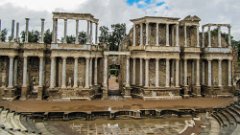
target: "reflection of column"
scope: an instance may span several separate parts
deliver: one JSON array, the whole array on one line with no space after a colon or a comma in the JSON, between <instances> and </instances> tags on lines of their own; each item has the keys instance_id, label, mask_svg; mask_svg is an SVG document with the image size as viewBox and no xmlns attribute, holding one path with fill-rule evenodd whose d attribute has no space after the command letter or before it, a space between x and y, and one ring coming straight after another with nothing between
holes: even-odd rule
<instances>
[{"instance_id":1,"label":"reflection of column","mask_svg":"<svg viewBox=\"0 0 240 135\"><path fill-rule=\"evenodd\" d=\"M146 23L146 45L149 45L149 23Z\"/></svg>"},{"instance_id":2,"label":"reflection of column","mask_svg":"<svg viewBox=\"0 0 240 135\"><path fill-rule=\"evenodd\" d=\"M176 80L174 81L176 81L175 85L177 86L175 87L179 87L179 59L176 59Z\"/></svg>"},{"instance_id":3,"label":"reflection of column","mask_svg":"<svg viewBox=\"0 0 240 135\"><path fill-rule=\"evenodd\" d=\"M74 86L72 87L77 88L78 86L78 57L75 57L74 60Z\"/></svg>"},{"instance_id":4,"label":"reflection of column","mask_svg":"<svg viewBox=\"0 0 240 135\"><path fill-rule=\"evenodd\" d=\"M178 48L179 44L179 24L176 24L176 45Z\"/></svg>"},{"instance_id":5,"label":"reflection of column","mask_svg":"<svg viewBox=\"0 0 240 135\"><path fill-rule=\"evenodd\" d=\"M66 57L62 57L62 86L60 87L65 88L66 88Z\"/></svg>"},{"instance_id":6,"label":"reflection of column","mask_svg":"<svg viewBox=\"0 0 240 135\"><path fill-rule=\"evenodd\" d=\"M208 26L208 47L211 47L211 26Z\"/></svg>"},{"instance_id":7,"label":"reflection of column","mask_svg":"<svg viewBox=\"0 0 240 135\"><path fill-rule=\"evenodd\" d=\"M196 61L196 86L200 86L200 61L198 58Z\"/></svg>"},{"instance_id":8,"label":"reflection of column","mask_svg":"<svg viewBox=\"0 0 240 135\"><path fill-rule=\"evenodd\" d=\"M86 57L86 61L85 74L85 88L89 88L89 65L90 61L89 63L89 59L90 58Z\"/></svg>"},{"instance_id":9,"label":"reflection of column","mask_svg":"<svg viewBox=\"0 0 240 135\"><path fill-rule=\"evenodd\" d=\"M28 43L28 38L29 24L29 18L26 18L26 22L25 35L25 43Z\"/></svg>"},{"instance_id":10,"label":"reflection of column","mask_svg":"<svg viewBox=\"0 0 240 135\"><path fill-rule=\"evenodd\" d=\"M104 75L103 86L106 87L107 87L107 83L108 71L108 56L104 56Z\"/></svg>"},{"instance_id":11,"label":"reflection of column","mask_svg":"<svg viewBox=\"0 0 240 135\"><path fill-rule=\"evenodd\" d=\"M184 61L184 86L185 86L189 85L187 83L187 66L188 60L186 58Z\"/></svg>"},{"instance_id":12,"label":"reflection of column","mask_svg":"<svg viewBox=\"0 0 240 135\"><path fill-rule=\"evenodd\" d=\"M218 86L221 87L222 85L222 60L220 58L218 61L218 74L219 82Z\"/></svg>"},{"instance_id":13,"label":"reflection of column","mask_svg":"<svg viewBox=\"0 0 240 135\"><path fill-rule=\"evenodd\" d=\"M232 80L231 82L232 74L231 76L232 72L232 68L231 70L232 67L231 64L232 66L232 61L230 60L228 60L228 86L230 86L231 88L232 84Z\"/></svg>"},{"instance_id":14,"label":"reflection of column","mask_svg":"<svg viewBox=\"0 0 240 135\"><path fill-rule=\"evenodd\" d=\"M155 87L159 87L159 60L157 57L155 65Z\"/></svg>"},{"instance_id":15,"label":"reflection of column","mask_svg":"<svg viewBox=\"0 0 240 135\"><path fill-rule=\"evenodd\" d=\"M156 23L156 44L158 47L159 43L159 25L160 24Z\"/></svg>"},{"instance_id":16,"label":"reflection of column","mask_svg":"<svg viewBox=\"0 0 240 135\"><path fill-rule=\"evenodd\" d=\"M23 70L23 82L22 87L27 87L27 58L28 57L24 56Z\"/></svg>"},{"instance_id":17,"label":"reflection of column","mask_svg":"<svg viewBox=\"0 0 240 135\"><path fill-rule=\"evenodd\" d=\"M133 73L132 80L132 84L135 85L136 83L136 59L134 58L132 59L133 65L132 71Z\"/></svg>"},{"instance_id":18,"label":"reflection of column","mask_svg":"<svg viewBox=\"0 0 240 135\"><path fill-rule=\"evenodd\" d=\"M64 19L64 43L67 43L67 19Z\"/></svg>"},{"instance_id":19,"label":"reflection of column","mask_svg":"<svg viewBox=\"0 0 240 135\"><path fill-rule=\"evenodd\" d=\"M76 37L75 44L79 44L79 20L76 20Z\"/></svg>"},{"instance_id":20,"label":"reflection of column","mask_svg":"<svg viewBox=\"0 0 240 135\"><path fill-rule=\"evenodd\" d=\"M212 65L211 60L208 60L208 86L212 86Z\"/></svg>"},{"instance_id":21,"label":"reflection of column","mask_svg":"<svg viewBox=\"0 0 240 135\"><path fill-rule=\"evenodd\" d=\"M166 46L170 46L169 43L169 24L166 24Z\"/></svg>"},{"instance_id":22,"label":"reflection of column","mask_svg":"<svg viewBox=\"0 0 240 135\"><path fill-rule=\"evenodd\" d=\"M41 34L40 43L44 43L44 23L45 19L41 19Z\"/></svg>"},{"instance_id":23,"label":"reflection of column","mask_svg":"<svg viewBox=\"0 0 240 135\"><path fill-rule=\"evenodd\" d=\"M199 26L197 24L196 28L197 32L197 47L200 47L200 43L199 30Z\"/></svg>"},{"instance_id":24,"label":"reflection of column","mask_svg":"<svg viewBox=\"0 0 240 135\"><path fill-rule=\"evenodd\" d=\"M221 48L222 47L221 40L221 26L218 26L218 47Z\"/></svg>"},{"instance_id":25,"label":"reflection of column","mask_svg":"<svg viewBox=\"0 0 240 135\"><path fill-rule=\"evenodd\" d=\"M145 60L145 87L149 87L149 60L147 57Z\"/></svg>"},{"instance_id":26,"label":"reflection of column","mask_svg":"<svg viewBox=\"0 0 240 135\"><path fill-rule=\"evenodd\" d=\"M166 59L166 82L165 87L169 87L170 85L169 86L170 80L170 60L168 59Z\"/></svg>"},{"instance_id":27,"label":"reflection of column","mask_svg":"<svg viewBox=\"0 0 240 135\"><path fill-rule=\"evenodd\" d=\"M133 28L133 46L136 46L136 25L134 23Z\"/></svg>"},{"instance_id":28,"label":"reflection of column","mask_svg":"<svg viewBox=\"0 0 240 135\"><path fill-rule=\"evenodd\" d=\"M188 26L184 25L184 47L188 47L187 33L187 27Z\"/></svg>"},{"instance_id":29,"label":"reflection of column","mask_svg":"<svg viewBox=\"0 0 240 135\"><path fill-rule=\"evenodd\" d=\"M129 56L127 56L126 63L126 87L129 87L130 85L130 81L129 74L130 74L129 70L130 60Z\"/></svg>"},{"instance_id":30,"label":"reflection of column","mask_svg":"<svg viewBox=\"0 0 240 135\"><path fill-rule=\"evenodd\" d=\"M139 72L140 76L140 78L139 81L140 79L139 85L142 86L143 84L142 85L143 81L143 66L142 68L143 64L143 60L144 59L140 58L140 69L139 67L140 71L139 70L140 74Z\"/></svg>"},{"instance_id":31,"label":"reflection of column","mask_svg":"<svg viewBox=\"0 0 240 135\"><path fill-rule=\"evenodd\" d=\"M13 86L13 65L14 57L13 56L9 56L9 77L8 77L9 79L8 84L8 88L12 88Z\"/></svg>"},{"instance_id":32,"label":"reflection of column","mask_svg":"<svg viewBox=\"0 0 240 135\"><path fill-rule=\"evenodd\" d=\"M51 74L50 79L50 88L54 88L56 83L55 82L56 77L55 79L56 71L56 64L55 57L51 57L51 72L50 76Z\"/></svg>"},{"instance_id":33,"label":"reflection of column","mask_svg":"<svg viewBox=\"0 0 240 135\"><path fill-rule=\"evenodd\" d=\"M140 26L140 46L144 45L143 44L143 23L141 23Z\"/></svg>"},{"instance_id":34,"label":"reflection of column","mask_svg":"<svg viewBox=\"0 0 240 135\"><path fill-rule=\"evenodd\" d=\"M204 48L205 44L205 37L204 26L202 26L202 48Z\"/></svg>"},{"instance_id":35,"label":"reflection of column","mask_svg":"<svg viewBox=\"0 0 240 135\"><path fill-rule=\"evenodd\" d=\"M98 71L97 72L98 68L97 69L98 62L98 58L96 56L94 66L94 85L97 85Z\"/></svg>"},{"instance_id":36,"label":"reflection of column","mask_svg":"<svg viewBox=\"0 0 240 135\"><path fill-rule=\"evenodd\" d=\"M228 29L228 42L230 48L231 46L231 41L232 43L231 38L231 26L229 26Z\"/></svg>"},{"instance_id":37,"label":"reflection of column","mask_svg":"<svg viewBox=\"0 0 240 135\"><path fill-rule=\"evenodd\" d=\"M43 57L39 57L39 86L42 87L43 85Z\"/></svg>"}]
</instances>

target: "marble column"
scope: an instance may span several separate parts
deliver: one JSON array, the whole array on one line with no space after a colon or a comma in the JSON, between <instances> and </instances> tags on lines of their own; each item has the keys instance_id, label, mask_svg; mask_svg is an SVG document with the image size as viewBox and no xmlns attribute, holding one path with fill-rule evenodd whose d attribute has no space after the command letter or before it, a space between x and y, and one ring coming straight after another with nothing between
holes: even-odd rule
<instances>
[{"instance_id":1,"label":"marble column","mask_svg":"<svg viewBox=\"0 0 240 135\"><path fill-rule=\"evenodd\" d=\"M206 27L202 26L202 48L206 47L205 46L205 35L204 28Z\"/></svg>"},{"instance_id":2,"label":"marble column","mask_svg":"<svg viewBox=\"0 0 240 135\"><path fill-rule=\"evenodd\" d=\"M89 88L89 68L90 58L86 57L86 61L85 72L85 88Z\"/></svg>"},{"instance_id":3,"label":"marble column","mask_svg":"<svg viewBox=\"0 0 240 135\"><path fill-rule=\"evenodd\" d=\"M160 24L156 23L156 46L159 46L159 25Z\"/></svg>"},{"instance_id":4,"label":"marble column","mask_svg":"<svg viewBox=\"0 0 240 135\"><path fill-rule=\"evenodd\" d=\"M17 77L18 73L18 59L15 59L14 62L14 80L13 78L14 82L14 86L17 86L18 82L17 78L18 76Z\"/></svg>"},{"instance_id":5,"label":"marble column","mask_svg":"<svg viewBox=\"0 0 240 135\"><path fill-rule=\"evenodd\" d=\"M89 86L92 87L92 63L93 59L91 58L90 57L89 64Z\"/></svg>"},{"instance_id":6,"label":"marble column","mask_svg":"<svg viewBox=\"0 0 240 135\"><path fill-rule=\"evenodd\" d=\"M23 67L23 80L22 87L27 87L27 57L26 56L22 57L24 58Z\"/></svg>"},{"instance_id":7,"label":"marble column","mask_svg":"<svg viewBox=\"0 0 240 135\"><path fill-rule=\"evenodd\" d=\"M211 26L208 26L208 47L211 47Z\"/></svg>"},{"instance_id":8,"label":"marble column","mask_svg":"<svg viewBox=\"0 0 240 135\"><path fill-rule=\"evenodd\" d=\"M222 47L221 36L221 26L218 26L218 47L221 48Z\"/></svg>"},{"instance_id":9,"label":"marble column","mask_svg":"<svg viewBox=\"0 0 240 135\"><path fill-rule=\"evenodd\" d=\"M220 87L222 87L222 59L219 59L218 62L218 76L219 80L218 85Z\"/></svg>"},{"instance_id":10,"label":"marble column","mask_svg":"<svg viewBox=\"0 0 240 135\"><path fill-rule=\"evenodd\" d=\"M130 60L129 56L127 56L126 61L126 87L129 87L130 85L130 76L129 78L130 72L130 68L129 70L130 66Z\"/></svg>"},{"instance_id":11,"label":"marble column","mask_svg":"<svg viewBox=\"0 0 240 135\"><path fill-rule=\"evenodd\" d=\"M176 47L180 46L179 45L179 24L176 24Z\"/></svg>"},{"instance_id":12,"label":"marble column","mask_svg":"<svg viewBox=\"0 0 240 135\"><path fill-rule=\"evenodd\" d=\"M140 71L139 75L140 73L140 77L139 82L140 80L139 85L142 86L143 84L143 60L144 59L140 58L140 66L139 71L140 69L139 73Z\"/></svg>"},{"instance_id":13,"label":"marble column","mask_svg":"<svg viewBox=\"0 0 240 135\"><path fill-rule=\"evenodd\" d=\"M94 66L94 85L97 85L99 83L97 82L98 76L98 58L96 56Z\"/></svg>"},{"instance_id":14,"label":"marble column","mask_svg":"<svg viewBox=\"0 0 240 135\"><path fill-rule=\"evenodd\" d=\"M169 24L166 24L166 46L170 46L169 41Z\"/></svg>"},{"instance_id":15,"label":"marble column","mask_svg":"<svg viewBox=\"0 0 240 135\"><path fill-rule=\"evenodd\" d=\"M64 39L63 43L67 43L67 19L64 19Z\"/></svg>"},{"instance_id":16,"label":"marble column","mask_svg":"<svg viewBox=\"0 0 240 135\"><path fill-rule=\"evenodd\" d=\"M17 22L16 27L16 42L19 42L19 22Z\"/></svg>"},{"instance_id":17,"label":"marble column","mask_svg":"<svg viewBox=\"0 0 240 135\"><path fill-rule=\"evenodd\" d=\"M202 85L206 84L205 83L205 63L206 62L202 61Z\"/></svg>"},{"instance_id":18,"label":"marble column","mask_svg":"<svg viewBox=\"0 0 240 135\"><path fill-rule=\"evenodd\" d=\"M8 76L9 74L8 80L9 78L8 83L8 88L13 88L13 65L14 57L13 56L9 56L9 72Z\"/></svg>"},{"instance_id":19,"label":"marble column","mask_svg":"<svg viewBox=\"0 0 240 135\"><path fill-rule=\"evenodd\" d=\"M141 23L140 26L140 46L143 46L143 23Z\"/></svg>"},{"instance_id":20,"label":"marble column","mask_svg":"<svg viewBox=\"0 0 240 135\"><path fill-rule=\"evenodd\" d=\"M56 29L55 31L56 25L55 27L56 23L56 21L57 20L53 19L53 24L52 37L52 43L53 43L57 42L55 40L55 33Z\"/></svg>"},{"instance_id":21,"label":"marble column","mask_svg":"<svg viewBox=\"0 0 240 135\"><path fill-rule=\"evenodd\" d=\"M25 35L25 43L28 43L28 38L29 24L29 18L25 18L26 22Z\"/></svg>"},{"instance_id":22,"label":"marble column","mask_svg":"<svg viewBox=\"0 0 240 135\"><path fill-rule=\"evenodd\" d=\"M146 23L146 45L149 45L149 23Z\"/></svg>"},{"instance_id":23,"label":"marble column","mask_svg":"<svg viewBox=\"0 0 240 135\"><path fill-rule=\"evenodd\" d=\"M108 74L108 57L106 54L104 57L104 75L103 73L104 78L103 82L103 86L107 88L107 84Z\"/></svg>"},{"instance_id":24,"label":"marble column","mask_svg":"<svg viewBox=\"0 0 240 135\"><path fill-rule=\"evenodd\" d=\"M75 44L79 44L79 20L76 20L76 37Z\"/></svg>"},{"instance_id":25,"label":"marble column","mask_svg":"<svg viewBox=\"0 0 240 135\"><path fill-rule=\"evenodd\" d=\"M135 85L136 85L136 59L134 58L132 58L133 65L132 70L132 75L133 73L132 78L132 84Z\"/></svg>"},{"instance_id":26,"label":"marble column","mask_svg":"<svg viewBox=\"0 0 240 135\"><path fill-rule=\"evenodd\" d=\"M56 58L55 57L51 57L51 68L50 81L50 88L54 88L56 84Z\"/></svg>"},{"instance_id":27,"label":"marble column","mask_svg":"<svg viewBox=\"0 0 240 135\"><path fill-rule=\"evenodd\" d=\"M44 23L45 19L41 19L41 34L40 43L44 43Z\"/></svg>"},{"instance_id":28,"label":"marble column","mask_svg":"<svg viewBox=\"0 0 240 135\"><path fill-rule=\"evenodd\" d=\"M197 47L200 47L200 39L199 35L200 37L199 32L199 24L198 26L197 24L196 29L197 33L196 31L197 37Z\"/></svg>"},{"instance_id":29,"label":"marble column","mask_svg":"<svg viewBox=\"0 0 240 135\"><path fill-rule=\"evenodd\" d=\"M87 43L90 43L90 29L89 31L90 27L90 21L87 20L87 34L86 32L87 36Z\"/></svg>"},{"instance_id":30,"label":"marble column","mask_svg":"<svg viewBox=\"0 0 240 135\"><path fill-rule=\"evenodd\" d=\"M58 41L57 42L58 32L58 19L56 19L55 22L55 32L54 37L55 35L54 39L56 44Z\"/></svg>"},{"instance_id":31,"label":"marble column","mask_svg":"<svg viewBox=\"0 0 240 135\"><path fill-rule=\"evenodd\" d=\"M232 41L231 36L231 26L228 26L228 42L230 48L231 46L232 42L231 39Z\"/></svg>"},{"instance_id":32,"label":"marble column","mask_svg":"<svg viewBox=\"0 0 240 135\"><path fill-rule=\"evenodd\" d=\"M168 59L166 59L166 81L165 86L166 88L170 87L170 83L169 85L170 81L170 60Z\"/></svg>"},{"instance_id":33,"label":"marble column","mask_svg":"<svg viewBox=\"0 0 240 135\"><path fill-rule=\"evenodd\" d=\"M42 87L43 85L43 64L44 66L43 61L43 57L39 57L39 87Z\"/></svg>"},{"instance_id":34,"label":"marble column","mask_svg":"<svg viewBox=\"0 0 240 135\"><path fill-rule=\"evenodd\" d=\"M231 87L232 85L232 67L231 64L232 66L232 61L230 60L228 60L228 86Z\"/></svg>"},{"instance_id":35,"label":"marble column","mask_svg":"<svg viewBox=\"0 0 240 135\"><path fill-rule=\"evenodd\" d=\"M98 23L96 23L95 36L95 44L98 44Z\"/></svg>"},{"instance_id":36,"label":"marble column","mask_svg":"<svg viewBox=\"0 0 240 135\"><path fill-rule=\"evenodd\" d=\"M208 60L208 86L211 87L212 85L212 61L210 60Z\"/></svg>"},{"instance_id":37,"label":"marble column","mask_svg":"<svg viewBox=\"0 0 240 135\"><path fill-rule=\"evenodd\" d=\"M133 45L131 46L136 46L136 25L134 23L133 28Z\"/></svg>"},{"instance_id":38,"label":"marble column","mask_svg":"<svg viewBox=\"0 0 240 135\"><path fill-rule=\"evenodd\" d=\"M196 86L200 86L200 61L198 58L196 61Z\"/></svg>"},{"instance_id":39,"label":"marble column","mask_svg":"<svg viewBox=\"0 0 240 135\"><path fill-rule=\"evenodd\" d=\"M78 86L78 57L75 57L74 60L74 86L72 87L77 88Z\"/></svg>"},{"instance_id":40,"label":"marble column","mask_svg":"<svg viewBox=\"0 0 240 135\"><path fill-rule=\"evenodd\" d=\"M15 29L15 20L12 20L12 24L11 33L11 39L12 37L11 42L14 42L14 35L15 31L14 33Z\"/></svg>"},{"instance_id":41,"label":"marble column","mask_svg":"<svg viewBox=\"0 0 240 135\"><path fill-rule=\"evenodd\" d=\"M175 76L176 74L175 78L176 76L175 82L176 80L175 85L176 87L180 87L179 84L179 59L176 59L176 66L175 64L176 68L176 72Z\"/></svg>"},{"instance_id":42,"label":"marble column","mask_svg":"<svg viewBox=\"0 0 240 135\"><path fill-rule=\"evenodd\" d=\"M147 57L145 60L145 87L149 87L149 60Z\"/></svg>"},{"instance_id":43,"label":"marble column","mask_svg":"<svg viewBox=\"0 0 240 135\"><path fill-rule=\"evenodd\" d=\"M62 57L62 84L61 88L66 88L66 60L67 58L66 57Z\"/></svg>"},{"instance_id":44,"label":"marble column","mask_svg":"<svg viewBox=\"0 0 240 135\"><path fill-rule=\"evenodd\" d=\"M155 65L155 87L159 87L159 60L157 57Z\"/></svg>"},{"instance_id":45,"label":"marble column","mask_svg":"<svg viewBox=\"0 0 240 135\"><path fill-rule=\"evenodd\" d=\"M192 79L191 83L194 84L195 84L195 61L193 60L191 64L192 64L192 68L191 66L192 70L192 72L191 81Z\"/></svg>"},{"instance_id":46,"label":"marble column","mask_svg":"<svg viewBox=\"0 0 240 135\"><path fill-rule=\"evenodd\" d=\"M93 40L92 39L92 22L90 20L90 41L91 45Z\"/></svg>"},{"instance_id":47,"label":"marble column","mask_svg":"<svg viewBox=\"0 0 240 135\"><path fill-rule=\"evenodd\" d=\"M187 27L188 26L184 25L184 47L188 47L188 40L187 35L188 37L187 32Z\"/></svg>"},{"instance_id":48,"label":"marble column","mask_svg":"<svg viewBox=\"0 0 240 135\"><path fill-rule=\"evenodd\" d=\"M184 61L184 86L185 86L189 85L187 84L187 80L188 74L187 67L188 63L187 65L188 61L186 58Z\"/></svg>"}]
</instances>

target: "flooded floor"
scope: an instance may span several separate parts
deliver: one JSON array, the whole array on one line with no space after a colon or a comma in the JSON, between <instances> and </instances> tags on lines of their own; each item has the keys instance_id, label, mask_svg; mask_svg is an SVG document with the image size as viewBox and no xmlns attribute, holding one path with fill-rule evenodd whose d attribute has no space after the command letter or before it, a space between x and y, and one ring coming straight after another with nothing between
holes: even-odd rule
<instances>
[{"instance_id":1,"label":"flooded floor","mask_svg":"<svg viewBox=\"0 0 240 135\"><path fill-rule=\"evenodd\" d=\"M67 121L52 121L44 122L44 124L48 131L52 131L52 133L60 135L62 132L62 134L73 135L146 135L150 134L159 135L173 135L177 134L182 130L184 129L185 125L185 121L187 121L191 120L190 116L189 118L170 118L164 119L166 118L156 119L145 119L137 120L133 119L123 120L105 120L99 119L92 121L79 120Z\"/></svg>"}]
</instances>

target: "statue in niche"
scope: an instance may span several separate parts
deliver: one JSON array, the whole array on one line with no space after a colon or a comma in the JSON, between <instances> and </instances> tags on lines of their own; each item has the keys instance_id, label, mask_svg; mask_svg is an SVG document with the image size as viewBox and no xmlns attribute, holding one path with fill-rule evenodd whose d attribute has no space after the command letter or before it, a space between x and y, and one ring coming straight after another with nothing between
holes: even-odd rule
<instances>
[{"instance_id":1,"label":"statue in niche","mask_svg":"<svg viewBox=\"0 0 240 135\"><path fill-rule=\"evenodd\" d=\"M72 80L70 76L68 79L68 86L67 84L68 88L71 88L72 84Z\"/></svg>"}]
</instances>

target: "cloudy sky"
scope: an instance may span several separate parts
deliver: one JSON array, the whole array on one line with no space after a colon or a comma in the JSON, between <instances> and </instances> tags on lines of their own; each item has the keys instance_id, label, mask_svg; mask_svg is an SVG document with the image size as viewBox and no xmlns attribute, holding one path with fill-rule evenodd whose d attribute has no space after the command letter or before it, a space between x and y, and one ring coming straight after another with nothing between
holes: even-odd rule
<instances>
[{"instance_id":1,"label":"cloudy sky","mask_svg":"<svg viewBox=\"0 0 240 135\"><path fill-rule=\"evenodd\" d=\"M202 19L201 24L210 23L230 23L232 26L232 33L235 39L240 40L240 9L239 11L240 4L240 0L0 0L0 18L2 21L2 27L8 29L10 34L11 20L14 19L20 23L20 29L23 30L25 23L24 18L29 16L30 20L30 29L40 30L40 18L46 18L46 27L52 29L52 24L51 13L54 11L81 12L86 13L92 13L95 17L100 19L100 25L110 26L110 24L119 23L126 23L129 30L132 24L129 20L137 17L141 17L146 15L178 17L182 18L188 15L197 15ZM74 27L75 25L73 21L70 21L68 34L74 34ZM61 30L59 36L62 36L63 26L63 21L59 23L59 29ZM80 29L84 30L86 23L81 21L80 25Z\"/></svg>"}]
</instances>

